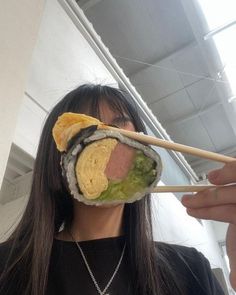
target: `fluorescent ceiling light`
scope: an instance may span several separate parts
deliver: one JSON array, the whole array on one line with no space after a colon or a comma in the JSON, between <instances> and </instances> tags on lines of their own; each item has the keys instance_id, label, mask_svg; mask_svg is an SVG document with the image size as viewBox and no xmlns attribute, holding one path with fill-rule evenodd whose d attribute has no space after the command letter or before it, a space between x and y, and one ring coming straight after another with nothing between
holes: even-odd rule
<instances>
[{"instance_id":1,"label":"fluorescent ceiling light","mask_svg":"<svg viewBox=\"0 0 236 295\"><path fill-rule=\"evenodd\" d=\"M224 71L228 79L233 95L236 95L236 44L234 40L235 40L236 36L236 25L233 26L221 32L213 37L213 39L215 43L218 50L219 55L224 66Z\"/></svg>"},{"instance_id":2,"label":"fluorescent ceiling light","mask_svg":"<svg viewBox=\"0 0 236 295\"><path fill-rule=\"evenodd\" d=\"M198 0L209 28L209 33L205 36L211 37L214 41L219 55L221 59L222 66L226 75L227 79L226 83L229 83L229 86L231 89L233 97L236 96L236 45L235 41L236 35L236 23L235 25L236 17L236 0ZM231 98L227 101L234 101ZM231 25L226 25L231 23Z\"/></svg>"},{"instance_id":3,"label":"fluorescent ceiling light","mask_svg":"<svg viewBox=\"0 0 236 295\"><path fill-rule=\"evenodd\" d=\"M228 101L230 103L234 102L235 100L236 102L236 96L233 96L229 98Z\"/></svg>"},{"instance_id":4,"label":"fluorescent ceiling light","mask_svg":"<svg viewBox=\"0 0 236 295\"><path fill-rule=\"evenodd\" d=\"M207 40L215 35L236 24L236 20L234 20L230 22L225 24L225 25L219 27L211 31L204 36L204 40Z\"/></svg>"},{"instance_id":5,"label":"fluorescent ceiling light","mask_svg":"<svg viewBox=\"0 0 236 295\"><path fill-rule=\"evenodd\" d=\"M198 1L205 16L208 24L209 30L211 31L236 19L236 15L235 10L236 12L236 1L234 0L198 0Z\"/></svg>"}]
</instances>

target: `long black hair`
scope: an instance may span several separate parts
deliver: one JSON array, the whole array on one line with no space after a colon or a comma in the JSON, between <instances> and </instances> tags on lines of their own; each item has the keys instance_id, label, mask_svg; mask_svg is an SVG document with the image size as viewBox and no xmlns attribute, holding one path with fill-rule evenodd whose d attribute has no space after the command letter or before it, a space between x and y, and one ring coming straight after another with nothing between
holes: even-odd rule
<instances>
[{"instance_id":1,"label":"long black hair","mask_svg":"<svg viewBox=\"0 0 236 295\"><path fill-rule=\"evenodd\" d=\"M11 278L17 278L18 294L35 295L44 295L46 291L51 252L54 238L61 226L70 223L73 218L73 200L64 183L61 172L60 163L60 154L57 150L52 135L52 129L58 117L65 112L72 112L85 113L99 118L99 104L101 100L105 101L111 109L122 116L127 115L138 132L146 132L145 127L136 109L134 101L121 90L107 86L85 84L73 90L57 103L48 116L42 132L36 158L30 195L26 209L20 222L8 240L11 245L11 249L2 278L2 287L7 280L10 284ZM171 294L175 289L175 294L184 294L180 289L178 282L165 257L153 241L150 197L147 195L139 201L129 204L125 204L124 215L124 226L129 263L131 271L134 294L144 295L148 294L153 295Z\"/></svg>"}]
</instances>

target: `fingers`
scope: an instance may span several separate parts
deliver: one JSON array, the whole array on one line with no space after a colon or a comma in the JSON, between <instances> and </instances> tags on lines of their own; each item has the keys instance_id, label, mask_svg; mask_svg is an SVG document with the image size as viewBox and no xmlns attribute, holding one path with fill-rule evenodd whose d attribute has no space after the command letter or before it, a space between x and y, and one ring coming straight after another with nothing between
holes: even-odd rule
<instances>
[{"instance_id":1,"label":"fingers","mask_svg":"<svg viewBox=\"0 0 236 295\"><path fill-rule=\"evenodd\" d=\"M214 189L210 189L200 192L195 195L184 195L181 201L183 205L187 208L187 212L190 216L201 219L214 220L219 221L226 222L230 224L227 232L227 237L226 241L227 251L230 263L231 272L230 273L230 282L235 291L236 289L236 218L236 185L231 185ZM213 171L208 174L208 178L211 183L218 185L222 185L236 183L236 160L226 164L223 168Z\"/></svg>"},{"instance_id":2,"label":"fingers","mask_svg":"<svg viewBox=\"0 0 236 295\"><path fill-rule=\"evenodd\" d=\"M236 225L230 224L228 228L226 240L226 244L227 254L229 258L230 268L231 272L230 273L230 282L235 291L236 289L236 242L235 244L236 238Z\"/></svg>"},{"instance_id":3,"label":"fingers","mask_svg":"<svg viewBox=\"0 0 236 295\"><path fill-rule=\"evenodd\" d=\"M201 208L187 208L187 212L190 216L201 219L212 220L220 221L228 223L236 224L236 205L225 205L221 206L217 206Z\"/></svg>"},{"instance_id":4,"label":"fingers","mask_svg":"<svg viewBox=\"0 0 236 295\"><path fill-rule=\"evenodd\" d=\"M236 224L236 185L226 187L207 190L200 192L195 195L184 195L181 201L183 205L187 208L187 213L193 217L205 219L209 219L226 222Z\"/></svg>"},{"instance_id":5,"label":"fingers","mask_svg":"<svg viewBox=\"0 0 236 295\"><path fill-rule=\"evenodd\" d=\"M223 184L227 184L231 183L236 182L236 160L225 164L225 166L223 168L212 171L208 174L208 178L211 183L218 185Z\"/></svg>"},{"instance_id":6,"label":"fingers","mask_svg":"<svg viewBox=\"0 0 236 295\"><path fill-rule=\"evenodd\" d=\"M236 206L236 185L231 185L233 186L228 186L215 189L208 189L200 192L194 195L184 195L182 198L182 203L185 207L192 208L198 208L215 206L227 204L235 204Z\"/></svg>"}]
</instances>

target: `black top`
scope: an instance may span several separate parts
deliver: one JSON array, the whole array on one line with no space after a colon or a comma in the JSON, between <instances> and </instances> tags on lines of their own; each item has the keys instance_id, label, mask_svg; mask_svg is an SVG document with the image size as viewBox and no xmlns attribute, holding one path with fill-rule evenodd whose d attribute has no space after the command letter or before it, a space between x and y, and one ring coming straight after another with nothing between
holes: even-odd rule
<instances>
[{"instance_id":1,"label":"black top","mask_svg":"<svg viewBox=\"0 0 236 295\"><path fill-rule=\"evenodd\" d=\"M79 250L74 242L57 240L54 240L49 273L47 295L99 295L85 265ZM208 261L203 255L194 248L175 245L169 245L162 243L157 243L157 245L164 245L167 258L170 263L174 271L178 273L179 278L183 280L187 283L187 294L192 295L223 295L224 293L212 272ZM124 236L119 237L107 238L79 242L97 282L102 291L110 279L119 260L125 241ZM130 283L130 271L125 254L118 271L106 293L111 295L132 294L132 289ZM0 274L4 266L5 254L6 249L5 243L0 245ZM0 292L1 295L11 295L15 294L20 295L19 290L13 282L8 293L6 291Z\"/></svg>"}]
</instances>

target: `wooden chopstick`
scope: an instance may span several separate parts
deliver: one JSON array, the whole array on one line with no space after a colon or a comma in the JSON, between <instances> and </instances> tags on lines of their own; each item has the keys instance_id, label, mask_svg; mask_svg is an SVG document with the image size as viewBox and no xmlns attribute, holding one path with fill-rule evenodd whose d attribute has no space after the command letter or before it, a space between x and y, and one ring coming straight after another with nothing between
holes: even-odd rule
<instances>
[{"instance_id":1,"label":"wooden chopstick","mask_svg":"<svg viewBox=\"0 0 236 295\"><path fill-rule=\"evenodd\" d=\"M235 158L200 149L177 143L161 139L147 135L138 133L136 132L126 130L105 125L103 125L98 129L107 129L118 132L128 137L144 143L157 146L162 147L166 149L174 150L180 152L189 154L203 158L216 161L218 162L227 163L236 160Z\"/></svg>"},{"instance_id":2,"label":"wooden chopstick","mask_svg":"<svg viewBox=\"0 0 236 295\"><path fill-rule=\"evenodd\" d=\"M208 189L212 189L222 187L224 186L217 185L219 186L211 185L189 185L187 186L158 186L152 189L151 192L154 193L163 193L180 192L199 192Z\"/></svg>"}]
</instances>

